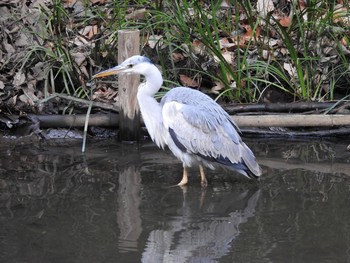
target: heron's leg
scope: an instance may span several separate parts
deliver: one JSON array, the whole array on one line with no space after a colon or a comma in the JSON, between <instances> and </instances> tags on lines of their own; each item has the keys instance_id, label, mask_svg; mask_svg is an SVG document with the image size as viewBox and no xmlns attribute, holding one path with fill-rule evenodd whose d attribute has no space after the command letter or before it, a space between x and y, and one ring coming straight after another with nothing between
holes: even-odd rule
<instances>
[{"instance_id":1,"label":"heron's leg","mask_svg":"<svg viewBox=\"0 0 350 263\"><path fill-rule=\"evenodd\" d=\"M200 174L201 178L201 186L203 187L207 187L208 184L207 181L205 174L204 169L202 165L199 165Z\"/></svg>"},{"instance_id":2,"label":"heron's leg","mask_svg":"<svg viewBox=\"0 0 350 263\"><path fill-rule=\"evenodd\" d=\"M187 184L188 180L188 171L186 167L184 167L183 172L183 176L181 181L179 181L181 182L177 184L180 186L183 186Z\"/></svg>"}]
</instances>

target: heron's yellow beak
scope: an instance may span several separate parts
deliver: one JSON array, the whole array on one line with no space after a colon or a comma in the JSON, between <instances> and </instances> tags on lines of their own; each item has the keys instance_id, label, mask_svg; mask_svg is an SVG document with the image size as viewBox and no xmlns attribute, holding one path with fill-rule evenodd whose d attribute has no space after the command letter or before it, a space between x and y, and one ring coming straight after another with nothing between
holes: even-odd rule
<instances>
[{"instance_id":1,"label":"heron's yellow beak","mask_svg":"<svg viewBox=\"0 0 350 263\"><path fill-rule=\"evenodd\" d=\"M112 75L116 75L123 72L126 67L124 66L117 66L115 67L114 67L110 69L100 72L92 76L92 80L93 79L109 76Z\"/></svg>"}]
</instances>

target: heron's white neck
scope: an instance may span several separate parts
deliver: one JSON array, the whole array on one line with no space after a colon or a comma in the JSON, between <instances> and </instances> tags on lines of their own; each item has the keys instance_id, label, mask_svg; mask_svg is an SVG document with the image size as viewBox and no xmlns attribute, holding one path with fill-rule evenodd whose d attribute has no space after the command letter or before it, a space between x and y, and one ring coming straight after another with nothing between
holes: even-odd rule
<instances>
[{"instance_id":1,"label":"heron's white neck","mask_svg":"<svg viewBox=\"0 0 350 263\"><path fill-rule=\"evenodd\" d=\"M163 80L161 73L155 65L151 64L144 73L143 75L145 76L146 81L145 85L143 85L139 88L138 93L142 93L145 96L149 96L153 97L154 96L156 92L158 92L161 87Z\"/></svg>"},{"instance_id":2,"label":"heron's white neck","mask_svg":"<svg viewBox=\"0 0 350 263\"><path fill-rule=\"evenodd\" d=\"M156 66L152 65L142 74L146 77L146 82L141 84L138 90L137 97L140 108L141 113L145 123L145 125L153 141L160 147L164 148L166 141L163 130L164 130L163 120L162 113L162 109L160 105L154 97L155 93L159 90L162 84L163 80L162 76L160 72Z\"/></svg>"}]
</instances>

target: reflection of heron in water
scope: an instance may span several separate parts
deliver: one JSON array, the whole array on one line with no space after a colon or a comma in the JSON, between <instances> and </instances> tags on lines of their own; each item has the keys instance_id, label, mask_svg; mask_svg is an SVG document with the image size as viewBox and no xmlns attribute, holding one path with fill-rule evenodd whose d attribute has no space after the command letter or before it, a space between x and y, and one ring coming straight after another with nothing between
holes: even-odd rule
<instances>
[{"instance_id":1,"label":"reflection of heron in water","mask_svg":"<svg viewBox=\"0 0 350 263\"><path fill-rule=\"evenodd\" d=\"M184 169L183 172L183 177L179 185L185 185L188 180L188 168L194 165L199 165L202 186L206 186L207 182L204 171L203 166L213 169L217 166L221 166L230 170L236 171L250 178L258 178L261 174L261 170L252 152L248 147L241 139L238 133L239 129L226 112L213 100L208 96L198 91L189 88L181 87L174 88L167 93L159 104L154 97L155 93L160 90L163 80L160 72L157 68L148 58L141 56L134 56L124 61L120 65L94 75L93 78L97 78L120 73L131 73L144 75L147 81L141 84L138 90L137 97L143 118L148 131L152 139L158 146L163 148L166 144L174 155L182 161Z\"/></svg>"},{"instance_id":2,"label":"reflection of heron in water","mask_svg":"<svg viewBox=\"0 0 350 263\"><path fill-rule=\"evenodd\" d=\"M162 229L156 229L150 232L145 249L142 255L142 262L174 262L178 263L187 262L219 262L222 257L230 253L234 245L234 241L240 234L240 230L249 219L255 216L255 211L260 195L260 190L244 190L243 192L238 189L233 189L226 192L207 193L207 197L215 195L215 198L206 198L205 206L199 209L189 204L198 198L193 198L189 197L187 201L181 209L177 210L178 216L172 216L171 220L167 221Z\"/></svg>"}]
</instances>

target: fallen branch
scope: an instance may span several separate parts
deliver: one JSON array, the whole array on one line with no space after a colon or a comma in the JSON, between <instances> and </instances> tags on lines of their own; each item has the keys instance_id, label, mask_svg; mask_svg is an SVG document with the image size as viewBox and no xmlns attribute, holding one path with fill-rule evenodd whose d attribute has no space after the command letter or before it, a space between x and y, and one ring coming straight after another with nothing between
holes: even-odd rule
<instances>
[{"instance_id":1,"label":"fallen branch","mask_svg":"<svg viewBox=\"0 0 350 263\"><path fill-rule=\"evenodd\" d=\"M232 116L232 119L236 122L239 127L329 127L350 126L350 115L311 115L289 114L287 115L270 115L248 116ZM79 115L28 115L31 119L39 121L41 128L56 127L83 127L85 122L86 114L81 114ZM114 113L100 114L91 114L89 121L89 126L117 127L119 124L118 114Z\"/></svg>"},{"instance_id":2,"label":"fallen branch","mask_svg":"<svg viewBox=\"0 0 350 263\"><path fill-rule=\"evenodd\" d=\"M230 114L245 113L262 112L266 113L270 112L283 113L298 113L314 111L318 112L322 111L337 112L341 109L350 109L350 105L349 101L340 101L336 102L306 102L284 103L274 103L252 104L223 105L221 106ZM90 105L91 101L63 94L56 93L51 96L39 102L44 102L53 98L58 97L63 99L68 100L87 105ZM91 106L95 107L116 112L119 112L119 105L115 104L115 105L110 104L101 102L93 101Z\"/></svg>"},{"instance_id":3,"label":"fallen branch","mask_svg":"<svg viewBox=\"0 0 350 263\"><path fill-rule=\"evenodd\" d=\"M241 127L326 127L345 126L350 125L350 115L333 115L315 114L311 115L293 114L286 115L270 115L248 116L232 116L232 119Z\"/></svg>"},{"instance_id":4,"label":"fallen branch","mask_svg":"<svg viewBox=\"0 0 350 263\"><path fill-rule=\"evenodd\" d=\"M34 122L40 122L40 128L55 128L59 127L64 128L71 128L84 127L86 118L86 114L82 114L78 115L29 115L28 117ZM106 114L90 114L88 125L90 126L111 127L117 127L119 118L118 114L112 113Z\"/></svg>"},{"instance_id":5,"label":"fallen branch","mask_svg":"<svg viewBox=\"0 0 350 263\"><path fill-rule=\"evenodd\" d=\"M340 108L349 108L350 106L349 101L343 101L341 102L306 102L286 103L252 104L227 105L223 105L223 108L230 114L241 113L264 112L276 112L280 113L285 112L289 113L296 112L300 113L302 112L331 110L336 111Z\"/></svg>"}]
</instances>

